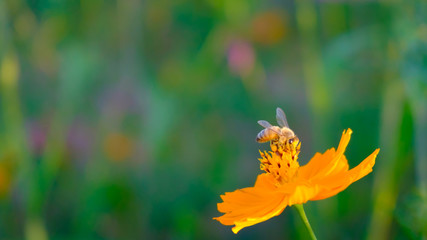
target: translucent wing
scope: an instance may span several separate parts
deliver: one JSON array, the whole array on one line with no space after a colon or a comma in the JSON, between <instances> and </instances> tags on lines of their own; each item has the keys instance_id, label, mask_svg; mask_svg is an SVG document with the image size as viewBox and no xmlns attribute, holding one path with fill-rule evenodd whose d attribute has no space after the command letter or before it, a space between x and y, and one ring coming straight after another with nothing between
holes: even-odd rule
<instances>
[{"instance_id":1,"label":"translucent wing","mask_svg":"<svg viewBox=\"0 0 427 240\"><path fill-rule=\"evenodd\" d=\"M263 120L259 120L258 123L260 125L264 127L264 128L268 128L273 126L267 121Z\"/></svg>"},{"instance_id":2,"label":"translucent wing","mask_svg":"<svg viewBox=\"0 0 427 240\"><path fill-rule=\"evenodd\" d=\"M276 119L280 127L285 127L289 128L288 122L287 121L286 116L284 112L281 108L277 108L276 111Z\"/></svg>"}]
</instances>

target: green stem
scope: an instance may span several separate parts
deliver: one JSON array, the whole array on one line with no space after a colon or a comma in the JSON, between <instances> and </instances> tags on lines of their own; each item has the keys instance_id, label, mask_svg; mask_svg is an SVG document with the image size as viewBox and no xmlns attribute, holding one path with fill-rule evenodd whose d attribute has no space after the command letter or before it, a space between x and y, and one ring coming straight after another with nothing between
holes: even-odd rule
<instances>
[{"instance_id":1,"label":"green stem","mask_svg":"<svg viewBox=\"0 0 427 240\"><path fill-rule=\"evenodd\" d=\"M302 204L297 204L293 206L297 209L297 210L307 229L310 235L311 239L316 240L318 240L317 239L311 227L306 215Z\"/></svg>"}]
</instances>

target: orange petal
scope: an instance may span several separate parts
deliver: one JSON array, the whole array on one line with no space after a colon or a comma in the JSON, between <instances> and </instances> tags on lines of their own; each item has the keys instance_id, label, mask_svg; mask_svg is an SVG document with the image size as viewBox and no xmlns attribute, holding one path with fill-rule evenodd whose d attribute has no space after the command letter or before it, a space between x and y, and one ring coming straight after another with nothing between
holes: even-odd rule
<instances>
[{"instance_id":1,"label":"orange petal","mask_svg":"<svg viewBox=\"0 0 427 240\"><path fill-rule=\"evenodd\" d=\"M309 182L305 181L303 182L299 182L295 184L297 184L294 188L293 192L289 195L288 204L290 206L296 204L303 204L310 200L315 196L319 194L319 192L320 188L316 185L310 184Z\"/></svg>"},{"instance_id":2,"label":"orange petal","mask_svg":"<svg viewBox=\"0 0 427 240\"><path fill-rule=\"evenodd\" d=\"M299 172L299 177L303 179L309 179L313 181L317 179L320 179L332 174L332 175L336 174L340 172L347 171L349 167L347 160L344 155L344 152L349 142L351 137L352 131L351 129L346 129L348 130L343 132L337 151L333 148L327 150L324 154L316 153L309 163L304 166L300 167Z\"/></svg>"},{"instance_id":3,"label":"orange petal","mask_svg":"<svg viewBox=\"0 0 427 240\"><path fill-rule=\"evenodd\" d=\"M272 184L271 175L263 174L258 176L257 181L254 187L251 187L237 190L233 192L229 192L221 196L223 202L218 204L218 211L225 213L224 215L213 219L215 219L225 225L235 225L232 230L236 233L245 227L260 223L280 214L287 205L287 199L286 195L280 192L276 191L276 187Z\"/></svg>"},{"instance_id":4,"label":"orange petal","mask_svg":"<svg viewBox=\"0 0 427 240\"><path fill-rule=\"evenodd\" d=\"M320 191L318 195L310 200L319 200L327 198L335 195L347 188L350 184L356 181L365 176L372 171L373 165L374 167L376 157L379 153L379 149L376 149L373 153L364 160L357 166L350 170L345 172L333 175L328 176L318 181L314 184L318 184Z\"/></svg>"}]
</instances>

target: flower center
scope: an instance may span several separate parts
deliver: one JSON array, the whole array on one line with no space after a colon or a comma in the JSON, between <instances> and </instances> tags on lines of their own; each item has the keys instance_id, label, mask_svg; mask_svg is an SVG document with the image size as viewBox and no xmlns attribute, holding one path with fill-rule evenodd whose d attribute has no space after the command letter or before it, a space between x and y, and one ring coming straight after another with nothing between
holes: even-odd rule
<instances>
[{"instance_id":1,"label":"flower center","mask_svg":"<svg viewBox=\"0 0 427 240\"><path fill-rule=\"evenodd\" d=\"M291 141L271 141L270 146L272 151L266 152L267 151L262 152L260 151L261 158L259 159L261 163L260 168L262 170L269 174L273 175L277 182L276 183L278 186L286 182L292 182L298 170L299 166L297 159L300 152L300 142L297 137Z\"/></svg>"}]
</instances>

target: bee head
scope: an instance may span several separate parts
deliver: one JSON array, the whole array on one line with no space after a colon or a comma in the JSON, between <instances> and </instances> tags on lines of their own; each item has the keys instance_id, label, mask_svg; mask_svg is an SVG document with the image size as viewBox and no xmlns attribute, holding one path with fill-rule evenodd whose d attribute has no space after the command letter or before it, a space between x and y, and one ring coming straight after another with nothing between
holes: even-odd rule
<instances>
[{"instance_id":1,"label":"bee head","mask_svg":"<svg viewBox=\"0 0 427 240\"><path fill-rule=\"evenodd\" d=\"M299 138L295 135L294 137L288 139L287 142L288 144L293 146L296 147L300 144Z\"/></svg>"}]
</instances>

